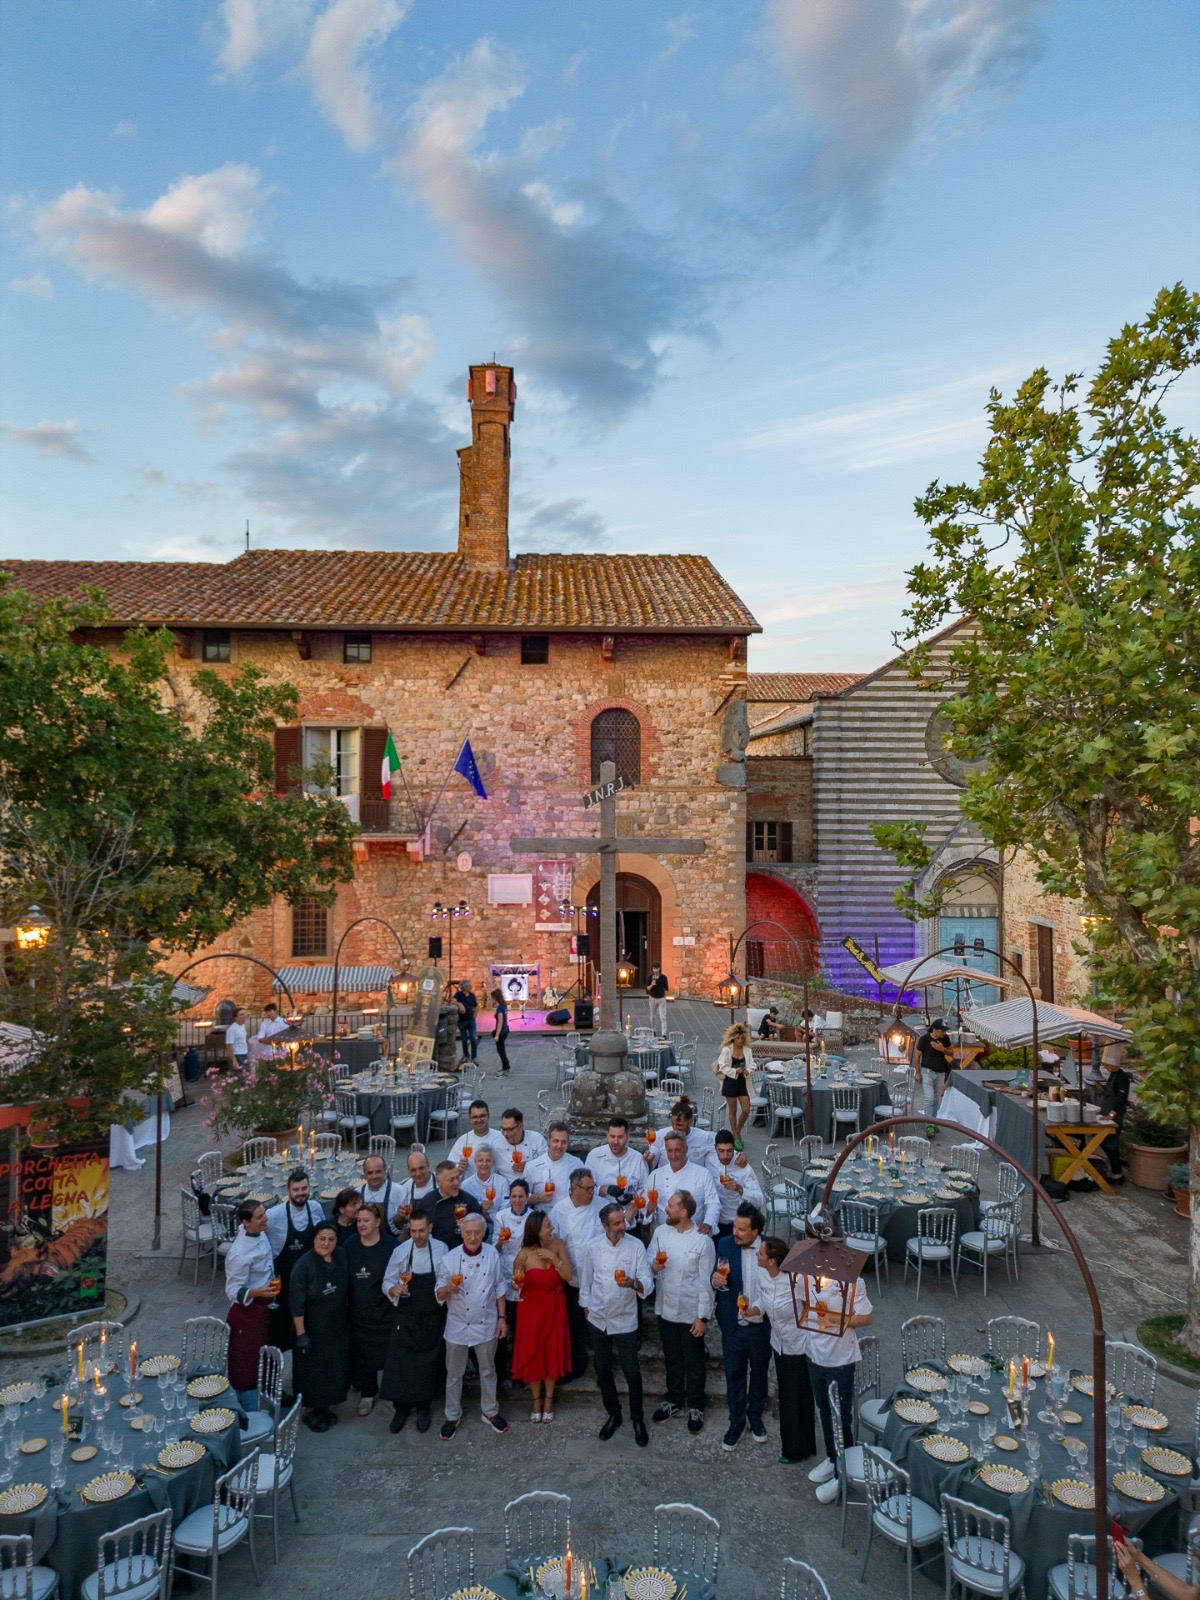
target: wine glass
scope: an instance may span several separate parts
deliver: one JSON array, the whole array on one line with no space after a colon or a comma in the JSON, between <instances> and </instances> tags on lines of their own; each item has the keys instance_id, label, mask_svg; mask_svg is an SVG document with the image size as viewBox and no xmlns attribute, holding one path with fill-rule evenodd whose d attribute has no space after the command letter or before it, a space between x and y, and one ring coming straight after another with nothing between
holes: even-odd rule
<instances>
[{"instance_id":1,"label":"wine glass","mask_svg":"<svg viewBox=\"0 0 1200 1600\"><path fill-rule=\"evenodd\" d=\"M1035 1478L1040 1475L1041 1441L1039 1435L1033 1432L1027 1432L1025 1439L1026 1452L1032 1473Z\"/></svg>"}]
</instances>

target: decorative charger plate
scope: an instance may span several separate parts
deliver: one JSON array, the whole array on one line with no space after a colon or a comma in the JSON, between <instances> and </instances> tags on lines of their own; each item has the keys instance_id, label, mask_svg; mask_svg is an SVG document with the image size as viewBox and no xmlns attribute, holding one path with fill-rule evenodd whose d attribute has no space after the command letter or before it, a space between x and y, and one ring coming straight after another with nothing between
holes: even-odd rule
<instances>
[{"instance_id":1,"label":"decorative charger plate","mask_svg":"<svg viewBox=\"0 0 1200 1600\"><path fill-rule=\"evenodd\" d=\"M1152 1446L1142 1451L1142 1459L1151 1469L1169 1476L1191 1476L1193 1463L1188 1457L1178 1451L1164 1447Z\"/></svg>"},{"instance_id":2,"label":"decorative charger plate","mask_svg":"<svg viewBox=\"0 0 1200 1600\"><path fill-rule=\"evenodd\" d=\"M1064 1409L1060 1414L1063 1421L1070 1425L1077 1425L1083 1422L1083 1417L1081 1413L1072 1409Z\"/></svg>"},{"instance_id":3,"label":"decorative charger plate","mask_svg":"<svg viewBox=\"0 0 1200 1600\"><path fill-rule=\"evenodd\" d=\"M198 1413L191 1421L191 1430L201 1433L211 1433L222 1431L235 1421L235 1413L227 1408L209 1408Z\"/></svg>"},{"instance_id":4,"label":"decorative charger plate","mask_svg":"<svg viewBox=\"0 0 1200 1600\"><path fill-rule=\"evenodd\" d=\"M120 1397L118 1402L120 1406L128 1409L140 1403L143 1398L143 1394L139 1391L124 1394Z\"/></svg>"},{"instance_id":5,"label":"decorative charger plate","mask_svg":"<svg viewBox=\"0 0 1200 1600\"><path fill-rule=\"evenodd\" d=\"M161 1466L168 1469L179 1469L193 1464L205 1455L204 1447L198 1441L182 1441L164 1447L159 1453L157 1459Z\"/></svg>"},{"instance_id":6,"label":"decorative charger plate","mask_svg":"<svg viewBox=\"0 0 1200 1600\"><path fill-rule=\"evenodd\" d=\"M328 1188L320 1191L320 1198L326 1200L334 1200L342 1190L336 1188Z\"/></svg>"},{"instance_id":7,"label":"decorative charger plate","mask_svg":"<svg viewBox=\"0 0 1200 1600\"><path fill-rule=\"evenodd\" d=\"M948 1188L937 1191L934 1197L940 1200L957 1200L960 1196L960 1190L953 1188Z\"/></svg>"},{"instance_id":8,"label":"decorative charger plate","mask_svg":"<svg viewBox=\"0 0 1200 1600\"><path fill-rule=\"evenodd\" d=\"M1094 1390L1094 1378L1092 1374L1076 1375L1072 1380L1073 1387L1079 1392L1087 1396L1093 1396ZM1109 1398L1114 1398L1117 1392L1114 1384L1106 1381L1106 1392Z\"/></svg>"},{"instance_id":9,"label":"decorative charger plate","mask_svg":"<svg viewBox=\"0 0 1200 1600\"><path fill-rule=\"evenodd\" d=\"M78 1447L71 1452L71 1460L78 1463L83 1463L95 1457L98 1453L97 1446L86 1444Z\"/></svg>"},{"instance_id":10,"label":"decorative charger plate","mask_svg":"<svg viewBox=\"0 0 1200 1600\"><path fill-rule=\"evenodd\" d=\"M500 1600L496 1593L483 1585L476 1584L455 1591L447 1600Z\"/></svg>"},{"instance_id":11,"label":"decorative charger plate","mask_svg":"<svg viewBox=\"0 0 1200 1600\"><path fill-rule=\"evenodd\" d=\"M869 1200L876 1200L880 1201L892 1198L879 1190L861 1190L858 1198Z\"/></svg>"},{"instance_id":12,"label":"decorative charger plate","mask_svg":"<svg viewBox=\"0 0 1200 1600\"><path fill-rule=\"evenodd\" d=\"M1143 1427L1151 1431L1160 1431L1168 1427L1169 1419L1165 1414L1151 1407L1140 1405L1131 1405L1124 1408L1125 1413L1130 1419L1133 1426Z\"/></svg>"},{"instance_id":13,"label":"decorative charger plate","mask_svg":"<svg viewBox=\"0 0 1200 1600\"><path fill-rule=\"evenodd\" d=\"M965 1442L945 1434L933 1434L921 1440L922 1448L934 1459L948 1463L956 1463L965 1460L969 1455L969 1448Z\"/></svg>"},{"instance_id":14,"label":"decorative charger plate","mask_svg":"<svg viewBox=\"0 0 1200 1600\"><path fill-rule=\"evenodd\" d=\"M0 1496L0 1514L9 1515L25 1514L40 1507L48 1496L48 1489L41 1484L30 1483L26 1484L15 1484Z\"/></svg>"},{"instance_id":15,"label":"decorative charger plate","mask_svg":"<svg viewBox=\"0 0 1200 1600\"><path fill-rule=\"evenodd\" d=\"M1092 1485L1083 1481L1071 1479L1060 1479L1050 1485L1050 1493L1061 1503L1073 1509L1092 1510L1095 1505L1095 1493Z\"/></svg>"},{"instance_id":16,"label":"decorative charger plate","mask_svg":"<svg viewBox=\"0 0 1200 1600\"><path fill-rule=\"evenodd\" d=\"M246 1199L252 1201L263 1203L271 1202L275 1198L272 1192L256 1190L247 1194Z\"/></svg>"},{"instance_id":17,"label":"decorative charger plate","mask_svg":"<svg viewBox=\"0 0 1200 1600\"><path fill-rule=\"evenodd\" d=\"M187 1385L187 1393L194 1398L210 1398L222 1393L229 1388L229 1382L227 1378L221 1375L210 1375L193 1379Z\"/></svg>"},{"instance_id":18,"label":"decorative charger plate","mask_svg":"<svg viewBox=\"0 0 1200 1600\"><path fill-rule=\"evenodd\" d=\"M0 1391L0 1405L21 1404L39 1397L45 1392L44 1387L29 1381L23 1381L10 1384Z\"/></svg>"},{"instance_id":19,"label":"decorative charger plate","mask_svg":"<svg viewBox=\"0 0 1200 1600\"><path fill-rule=\"evenodd\" d=\"M1149 1503L1157 1502L1165 1498L1166 1488L1156 1480L1144 1474L1128 1471L1116 1473L1113 1479L1113 1485L1122 1494L1133 1499Z\"/></svg>"},{"instance_id":20,"label":"decorative charger plate","mask_svg":"<svg viewBox=\"0 0 1200 1600\"><path fill-rule=\"evenodd\" d=\"M1010 1435L997 1434L994 1439L994 1443L997 1448L1006 1452L1015 1452L1019 1447L1018 1441Z\"/></svg>"},{"instance_id":21,"label":"decorative charger plate","mask_svg":"<svg viewBox=\"0 0 1200 1600\"><path fill-rule=\"evenodd\" d=\"M632 1569L626 1573L624 1581L628 1600L672 1600L677 1587L674 1577L668 1571L653 1566Z\"/></svg>"},{"instance_id":22,"label":"decorative charger plate","mask_svg":"<svg viewBox=\"0 0 1200 1600\"><path fill-rule=\"evenodd\" d=\"M986 1376L991 1370L988 1363L982 1358L966 1354L956 1354L949 1357L948 1364L951 1369L957 1373L969 1376L978 1377Z\"/></svg>"},{"instance_id":23,"label":"decorative charger plate","mask_svg":"<svg viewBox=\"0 0 1200 1600\"><path fill-rule=\"evenodd\" d=\"M1030 1487L1030 1480L1023 1472L1015 1468L993 1463L985 1466L980 1473L980 1479L990 1488L1002 1494L1015 1494L1023 1492Z\"/></svg>"},{"instance_id":24,"label":"decorative charger plate","mask_svg":"<svg viewBox=\"0 0 1200 1600\"><path fill-rule=\"evenodd\" d=\"M180 1365L180 1358L173 1355L159 1355L147 1358L139 1364L139 1376L148 1377L158 1377L178 1369Z\"/></svg>"},{"instance_id":25,"label":"decorative charger plate","mask_svg":"<svg viewBox=\"0 0 1200 1600\"><path fill-rule=\"evenodd\" d=\"M142 1432L152 1432L154 1424L154 1418L147 1414L137 1414L130 1417L129 1424L132 1430Z\"/></svg>"},{"instance_id":26,"label":"decorative charger plate","mask_svg":"<svg viewBox=\"0 0 1200 1600\"><path fill-rule=\"evenodd\" d=\"M540 1592L544 1594L551 1594L551 1583L563 1573L563 1558L556 1557L547 1560L537 1567L535 1574Z\"/></svg>"},{"instance_id":27,"label":"decorative charger plate","mask_svg":"<svg viewBox=\"0 0 1200 1600\"><path fill-rule=\"evenodd\" d=\"M893 1410L903 1421L919 1425L927 1425L937 1421L938 1413L936 1407L925 1401L912 1398L904 1398L895 1402Z\"/></svg>"},{"instance_id":28,"label":"decorative charger plate","mask_svg":"<svg viewBox=\"0 0 1200 1600\"><path fill-rule=\"evenodd\" d=\"M99 1475L81 1488L80 1493L85 1500L94 1503L104 1503L117 1500L132 1490L135 1480L131 1473L123 1471L115 1471Z\"/></svg>"},{"instance_id":29,"label":"decorative charger plate","mask_svg":"<svg viewBox=\"0 0 1200 1600\"><path fill-rule=\"evenodd\" d=\"M967 1408L969 1413L976 1415L985 1415L990 1414L990 1406L985 1402L979 1400L969 1401Z\"/></svg>"},{"instance_id":30,"label":"decorative charger plate","mask_svg":"<svg viewBox=\"0 0 1200 1600\"><path fill-rule=\"evenodd\" d=\"M21 1454L32 1455L38 1453L45 1448L48 1442L46 1438L42 1437L36 1437L23 1441L20 1447Z\"/></svg>"},{"instance_id":31,"label":"decorative charger plate","mask_svg":"<svg viewBox=\"0 0 1200 1600\"><path fill-rule=\"evenodd\" d=\"M943 1390L948 1386L945 1378L936 1372L924 1366L919 1366L905 1373L905 1380L908 1385L919 1392L928 1393L934 1393Z\"/></svg>"},{"instance_id":32,"label":"decorative charger plate","mask_svg":"<svg viewBox=\"0 0 1200 1600\"><path fill-rule=\"evenodd\" d=\"M899 1198L900 1204L924 1206L928 1198L925 1194L911 1191L907 1191L900 1194Z\"/></svg>"}]
</instances>

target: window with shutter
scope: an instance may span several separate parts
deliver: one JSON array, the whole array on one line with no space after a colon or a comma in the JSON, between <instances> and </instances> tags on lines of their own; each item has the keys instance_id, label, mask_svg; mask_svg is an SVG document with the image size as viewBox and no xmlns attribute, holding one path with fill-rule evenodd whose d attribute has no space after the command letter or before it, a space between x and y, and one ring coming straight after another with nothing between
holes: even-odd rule
<instances>
[{"instance_id":1,"label":"window with shutter","mask_svg":"<svg viewBox=\"0 0 1200 1600\"><path fill-rule=\"evenodd\" d=\"M610 760L615 764L617 775L634 784L640 783L640 724L634 713L614 707L599 713L591 723L591 782L600 782L600 767L602 762Z\"/></svg>"},{"instance_id":2,"label":"window with shutter","mask_svg":"<svg viewBox=\"0 0 1200 1600\"><path fill-rule=\"evenodd\" d=\"M779 825L779 847L778 860L783 863L791 863L793 859L793 823L789 820L782 820Z\"/></svg>"},{"instance_id":3,"label":"window with shutter","mask_svg":"<svg viewBox=\"0 0 1200 1600\"><path fill-rule=\"evenodd\" d=\"M360 822L364 832L388 832L391 804L381 793L382 767L388 732L385 728L367 727L360 731L361 769L359 786L360 802Z\"/></svg>"},{"instance_id":4,"label":"window with shutter","mask_svg":"<svg viewBox=\"0 0 1200 1600\"><path fill-rule=\"evenodd\" d=\"M280 727L275 730L274 740L275 750L275 791L280 796L297 791L298 785L291 771L302 765L302 750L301 729L297 727Z\"/></svg>"}]
</instances>

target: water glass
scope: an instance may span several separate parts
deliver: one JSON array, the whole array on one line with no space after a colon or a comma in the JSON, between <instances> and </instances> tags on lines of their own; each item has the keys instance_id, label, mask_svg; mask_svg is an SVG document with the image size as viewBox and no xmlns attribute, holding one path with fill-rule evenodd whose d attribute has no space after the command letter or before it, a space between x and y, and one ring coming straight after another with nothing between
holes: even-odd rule
<instances>
[{"instance_id":1,"label":"water glass","mask_svg":"<svg viewBox=\"0 0 1200 1600\"><path fill-rule=\"evenodd\" d=\"M1041 1452L1041 1439L1036 1433L1027 1433L1025 1439L1026 1451L1030 1466L1035 1477L1039 1475L1039 1467Z\"/></svg>"},{"instance_id":2,"label":"water glass","mask_svg":"<svg viewBox=\"0 0 1200 1600\"><path fill-rule=\"evenodd\" d=\"M1148 1433L1144 1427L1136 1426L1131 1429L1131 1439L1134 1450L1139 1454L1148 1447Z\"/></svg>"},{"instance_id":3,"label":"water glass","mask_svg":"<svg viewBox=\"0 0 1200 1600\"><path fill-rule=\"evenodd\" d=\"M14 1458L16 1453L15 1448L5 1452L0 1460L0 1486L6 1486L12 1482L15 1471Z\"/></svg>"},{"instance_id":4,"label":"water glass","mask_svg":"<svg viewBox=\"0 0 1200 1600\"><path fill-rule=\"evenodd\" d=\"M153 1426L153 1431L156 1436L160 1438L164 1434L166 1426L166 1417L164 1412L160 1411L154 1415Z\"/></svg>"}]
</instances>

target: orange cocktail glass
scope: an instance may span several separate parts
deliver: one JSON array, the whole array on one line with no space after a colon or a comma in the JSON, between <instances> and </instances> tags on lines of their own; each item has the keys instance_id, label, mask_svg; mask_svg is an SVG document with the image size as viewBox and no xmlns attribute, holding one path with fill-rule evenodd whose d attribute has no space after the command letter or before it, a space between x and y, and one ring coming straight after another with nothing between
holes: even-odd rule
<instances>
[{"instance_id":1,"label":"orange cocktail glass","mask_svg":"<svg viewBox=\"0 0 1200 1600\"><path fill-rule=\"evenodd\" d=\"M640 1194L635 1195L633 1203L636 1210L640 1211L644 1209L646 1204L646 1199Z\"/></svg>"},{"instance_id":2,"label":"orange cocktail glass","mask_svg":"<svg viewBox=\"0 0 1200 1600\"><path fill-rule=\"evenodd\" d=\"M463 1282L463 1277L461 1273L457 1272L453 1272L450 1278L451 1284L456 1288L461 1286Z\"/></svg>"},{"instance_id":3,"label":"orange cocktail glass","mask_svg":"<svg viewBox=\"0 0 1200 1600\"><path fill-rule=\"evenodd\" d=\"M502 1243L507 1242L511 1239L512 1235L511 1229L507 1227L501 1227L499 1234L499 1238Z\"/></svg>"},{"instance_id":4,"label":"orange cocktail glass","mask_svg":"<svg viewBox=\"0 0 1200 1600\"><path fill-rule=\"evenodd\" d=\"M494 1187L490 1186L485 1189L485 1197L489 1203L495 1200L496 1191Z\"/></svg>"},{"instance_id":5,"label":"orange cocktail glass","mask_svg":"<svg viewBox=\"0 0 1200 1600\"><path fill-rule=\"evenodd\" d=\"M615 1282L619 1285L623 1285L626 1279L626 1275L623 1269L618 1268L614 1272L613 1276Z\"/></svg>"},{"instance_id":6,"label":"orange cocktail glass","mask_svg":"<svg viewBox=\"0 0 1200 1600\"><path fill-rule=\"evenodd\" d=\"M619 1191L624 1191L627 1185L627 1178L623 1175L618 1174L616 1181L616 1186Z\"/></svg>"},{"instance_id":7,"label":"orange cocktail glass","mask_svg":"<svg viewBox=\"0 0 1200 1600\"><path fill-rule=\"evenodd\" d=\"M660 1248L656 1253L655 1260L660 1266L666 1264L668 1257L666 1250Z\"/></svg>"},{"instance_id":8,"label":"orange cocktail glass","mask_svg":"<svg viewBox=\"0 0 1200 1600\"><path fill-rule=\"evenodd\" d=\"M652 1188L647 1191L647 1200L651 1206L656 1206L659 1198L657 1189Z\"/></svg>"},{"instance_id":9,"label":"orange cocktail glass","mask_svg":"<svg viewBox=\"0 0 1200 1600\"><path fill-rule=\"evenodd\" d=\"M548 1181L544 1186L544 1193L547 1198L551 1197L555 1192L555 1185L553 1181Z\"/></svg>"},{"instance_id":10,"label":"orange cocktail glass","mask_svg":"<svg viewBox=\"0 0 1200 1600\"><path fill-rule=\"evenodd\" d=\"M522 1286L525 1279L525 1269L518 1269L514 1271L512 1280L514 1284L518 1289Z\"/></svg>"},{"instance_id":11,"label":"orange cocktail glass","mask_svg":"<svg viewBox=\"0 0 1200 1600\"><path fill-rule=\"evenodd\" d=\"M656 1138L656 1133L654 1129L646 1129L645 1138L648 1145L654 1145Z\"/></svg>"},{"instance_id":12,"label":"orange cocktail glass","mask_svg":"<svg viewBox=\"0 0 1200 1600\"><path fill-rule=\"evenodd\" d=\"M522 1168L524 1164L524 1157L523 1153L519 1151L515 1151L512 1157L512 1161L514 1169L519 1172Z\"/></svg>"},{"instance_id":13,"label":"orange cocktail glass","mask_svg":"<svg viewBox=\"0 0 1200 1600\"><path fill-rule=\"evenodd\" d=\"M463 1157L469 1160L472 1155L473 1151L473 1146L467 1143L463 1148Z\"/></svg>"},{"instance_id":14,"label":"orange cocktail glass","mask_svg":"<svg viewBox=\"0 0 1200 1600\"><path fill-rule=\"evenodd\" d=\"M722 1258L717 1265L717 1272L724 1278L728 1278L731 1268L731 1263L726 1259Z\"/></svg>"},{"instance_id":15,"label":"orange cocktail glass","mask_svg":"<svg viewBox=\"0 0 1200 1600\"><path fill-rule=\"evenodd\" d=\"M737 1305L739 1310L744 1312L748 1307L749 1302L747 1298L744 1294L740 1294L737 1298Z\"/></svg>"},{"instance_id":16,"label":"orange cocktail glass","mask_svg":"<svg viewBox=\"0 0 1200 1600\"><path fill-rule=\"evenodd\" d=\"M454 1209L454 1215L457 1222L461 1222L467 1213L467 1207L464 1205L456 1205Z\"/></svg>"}]
</instances>

